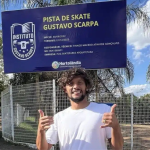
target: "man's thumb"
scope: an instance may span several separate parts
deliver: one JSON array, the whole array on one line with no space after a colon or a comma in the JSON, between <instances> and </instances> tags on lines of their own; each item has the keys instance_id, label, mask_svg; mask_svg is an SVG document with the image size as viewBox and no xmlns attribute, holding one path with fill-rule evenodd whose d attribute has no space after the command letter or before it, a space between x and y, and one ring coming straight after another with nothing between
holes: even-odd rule
<instances>
[{"instance_id":1,"label":"man's thumb","mask_svg":"<svg viewBox=\"0 0 150 150\"><path fill-rule=\"evenodd\" d=\"M111 113L115 113L115 109L117 105L115 103L111 108Z\"/></svg>"},{"instance_id":2,"label":"man's thumb","mask_svg":"<svg viewBox=\"0 0 150 150\"><path fill-rule=\"evenodd\" d=\"M43 117L44 116L44 112L42 110L38 110L38 111L40 115L40 117Z\"/></svg>"}]
</instances>

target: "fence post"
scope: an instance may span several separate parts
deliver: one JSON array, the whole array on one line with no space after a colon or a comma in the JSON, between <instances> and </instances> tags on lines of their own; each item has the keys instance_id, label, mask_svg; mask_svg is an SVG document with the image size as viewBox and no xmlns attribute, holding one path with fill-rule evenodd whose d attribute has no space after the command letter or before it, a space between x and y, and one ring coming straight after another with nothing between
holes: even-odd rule
<instances>
[{"instance_id":1,"label":"fence post","mask_svg":"<svg viewBox=\"0 0 150 150\"><path fill-rule=\"evenodd\" d=\"M53 84L52 82L53 86L53 108L54 106L53 110L54 112L52 113L56 114L56 90L55 79L53 79ZM50 150L55 150L55 146L52 146Z\"/></svg>"},{"instance_id":2,"label":"fence post","mask_svg":"<svg viewBox=\"0 0 150 150\"><path fill-rule=\"evenodd\" d=\"M13 108L13 103L12 90L12 85L9 86L10 92L10 101L11 115L11 123L12 135L12 139L14 142L14 121Z\"/></svg>"},{"instance_id":3,"label":"fence post","mask_svg":"<svg viewBox=\"0 0 150 150\"><path fill-rule=\"evenodd\" d=\"M131 93L131 150L133 150L133 93Z\"/></svg>"},{"instance_id":4,"label":"fence post","mask_svg":"<svg viewBox=\"0 0 150 150\"><path fill-rule=\"evenodd\" d=\"M1 117L2 121L1 119L2 123L1 121L2 129L2 138L4 135L4 117L3 119L4 115L4 111L3 113L4 109L3 106L4 108L3 99L3 92L1 92L1 112L2 114L1 115L2 119Z\"/></svg>"},{"instance_id":5,"label":"fence post","mask_svg":"<svg viewBox=\"0 0 150 150\"><path fill-rule=\"evenodd\" d=\"M52 110L54 110L54 114L56 114L56 90L55 79L53 79L53 105L54 109Z\"/></svg>"}]
</instances>

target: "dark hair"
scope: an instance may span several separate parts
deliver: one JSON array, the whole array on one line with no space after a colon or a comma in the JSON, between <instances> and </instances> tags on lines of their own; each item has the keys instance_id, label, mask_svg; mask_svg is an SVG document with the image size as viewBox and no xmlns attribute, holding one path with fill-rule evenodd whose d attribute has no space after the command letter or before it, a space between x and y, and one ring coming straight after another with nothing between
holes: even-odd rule
<instances>
[{"instance_id":1,"label":"dark hair","mask_svg":"<svg viewBox=\"0 0 150 150\"><path fill-rule=\"evenodd\" d=\"M88 90L87 93L88 94L92 92L92 87L93 89L92 83L90 79L90 78L86 72L86 70L82 68L73 68L71 69L70 69L66 71L62 72L61 76L58 80L58 83L61 88L64 88L66 85L67 84L73 80L73 79L77 77L81 77L84 81L86 85Z\"/></svg>"}]
</instances>

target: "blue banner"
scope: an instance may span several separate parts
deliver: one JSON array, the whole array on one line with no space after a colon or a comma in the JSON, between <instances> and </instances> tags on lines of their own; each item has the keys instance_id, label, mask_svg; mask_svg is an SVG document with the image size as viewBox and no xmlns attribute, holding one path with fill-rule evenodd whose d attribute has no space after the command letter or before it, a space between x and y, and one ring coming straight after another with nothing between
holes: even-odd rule
<instances>
[{"instance_id":1,"label":"blue banner","mask_svg":"<svg viewBox=\"0 0 150 150\"><path fill-rule=\"evenodd\" d=\"M31 72L50 71L57 71L66 70L73 67L82 67L88 69L117 68L121 68L126 67L126 61L127 57L126 50L126 0L121 1L114 1L91 3L72 5L30 9L2 12L2 20L3 42L4 66L4 72L7 73Z\"/></svg>"}]
</instances>

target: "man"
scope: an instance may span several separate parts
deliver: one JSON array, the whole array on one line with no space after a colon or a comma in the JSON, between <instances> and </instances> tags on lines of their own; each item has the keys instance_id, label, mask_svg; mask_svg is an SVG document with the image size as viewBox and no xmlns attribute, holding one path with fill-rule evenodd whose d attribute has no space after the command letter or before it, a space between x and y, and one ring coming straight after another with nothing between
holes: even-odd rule
<instances>
[{"instance_id":1,"label":"man","mask_svg":"<svg viewBox=\"0 0 150 150\"><path fill-rule=\"evenodd\" d=\"M36 143L38 150L48 150L55 144L59 141L60 150L107 150L106 139L108 139L111 144L113 150L122 150L123 146L123 139L120 128L119 123L115 115L115 111L116 103L111 108L105 104L99 104L92 102L88 102L88 94L91 92L92 86L91 82L84 69L80 68L74 68L64 72L59 80L59 84L67 95L70 101L71 106L68 108L54 115L54 119L48 116L44 116L43 110L39 110L40 116ZM46 129L48 129L46 133L45 132Z\"/></svg>"}]
</instances>

